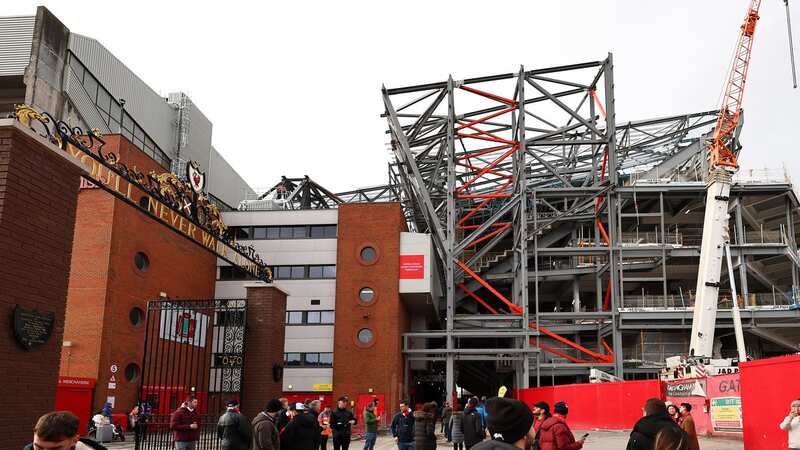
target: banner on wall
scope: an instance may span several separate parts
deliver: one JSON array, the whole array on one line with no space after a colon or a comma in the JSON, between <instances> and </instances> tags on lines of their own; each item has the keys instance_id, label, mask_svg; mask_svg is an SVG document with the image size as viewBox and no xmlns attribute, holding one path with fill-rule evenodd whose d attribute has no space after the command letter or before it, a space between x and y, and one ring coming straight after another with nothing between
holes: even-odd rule
<instances>
[{"instance_id":1,"label":"banner on wall","mask_svg":"<svg viewBox=\"0 0 800 450\"><path fill-rule=\"evenodd\" d=\"M402 279L424 279L425 274L424 271L424 255L400 255L399 278Z\"/></svg>"},{"instance_id":2,"label":"banner on wall","mask_svg":"<svg viewBox=\"0 0 800 450\"><path fill-rule=\"evenodd\" d=\"M706 397L706 379L696 379L691 380L678 382L671 382L665 385L667 397Z\"/></svg>"},{"instance_id":3,"label":"banner on wall","mask_svg":"<svg viewBox=\"0 0 800 450\"><path fill-rule=\"evenodd\" d=\"M166 310L161 312L159 332L159 338L185 344L188 344L200 347L204 347L206 342L206 332L210 318L206 315L187 310Z\"/></svg>"},{"instance_id":4,"label":"banner on wall","mask_svg":"<svg viewBox=\"0 0 800 450\"><path fill-rule=\"evenodd\" d=\"M719 397L710 399L710 412L711 420L714 431L723 432L742 432L743 425L742 420L742 406L740 397Z\"/></svg>"}]
</instances>

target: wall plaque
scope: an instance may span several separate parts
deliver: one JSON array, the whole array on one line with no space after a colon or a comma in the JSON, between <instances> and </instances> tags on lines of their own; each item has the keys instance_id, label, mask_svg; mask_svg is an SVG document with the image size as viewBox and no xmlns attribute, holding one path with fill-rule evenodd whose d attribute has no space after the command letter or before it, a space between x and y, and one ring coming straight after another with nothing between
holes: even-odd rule
<instances>
[{"instance_id":1,"label":"wall plaque","mask_svg":"<svg viewBox=\"0 0 800 450\"><path fill-rule=\"evenodd\" d=\"M34 347L46 343L51 336L56 314L52 312L46 313L41 313L36 310L27 310L16 304L13 313L13 325L15 338L25 349L29 350Z\"/></svg>"}]
</instances>

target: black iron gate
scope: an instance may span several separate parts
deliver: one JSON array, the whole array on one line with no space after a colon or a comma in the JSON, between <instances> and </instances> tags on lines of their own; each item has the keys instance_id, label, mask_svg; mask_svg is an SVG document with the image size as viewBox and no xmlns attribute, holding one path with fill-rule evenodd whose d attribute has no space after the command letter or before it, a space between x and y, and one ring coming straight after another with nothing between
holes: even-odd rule
<instances>
[{"instance_id":1,"label":"black iron gate","mask_svg":"<svg viewBox=\"0 0 800 450\"><path fill-rule=\"evenodd\" d=\"M217 450L220 445L216 432L217 419L225 410L227 401L231 399L241 400L244 359L246 312L246 299L178 300L162 299L148 302L148 306L139 403L145 418L135 437L137 450L173 449L173 437L169 426L172 413L191 395L198 400L197 412L199 416L197 450Z\"/></svg>"}]
</instances>

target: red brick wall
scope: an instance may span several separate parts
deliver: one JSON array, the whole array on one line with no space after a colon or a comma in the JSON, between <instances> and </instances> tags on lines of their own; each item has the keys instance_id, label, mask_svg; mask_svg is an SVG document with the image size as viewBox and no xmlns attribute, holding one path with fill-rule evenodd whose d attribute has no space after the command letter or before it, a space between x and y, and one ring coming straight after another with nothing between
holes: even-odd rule
<instances>
[{"instance_id":1,"label":"red brick wall","mask_svg":"<svg viewBox=\"0 0 800 450\"><path fill-rule=\"evenodd\" d=\"M83 189L79 196L73 255L73 271L70 282L65 340L71 341L74 345L62 353L62 375L97 378L94 408L99 409L110 395L116 398L115 412L127 412L137 400L140 379L129 383L124 376L125 367L133 362L141 368L145 326L133 326L129 319L130 310L136 306L146 312L148 300L156 299L162 291L172 298L213 298L217 257L122 201L99 189ZM159 173L165 171L126 139L116 135L105 136L106 144L103 151L116 153L120 161L145 173L154 170ZM141 250L149 257L150 267L142 273L134 264L134 255ZM111 364L117 364L116 389L108 390Z\"/></svg>"},{"instance_id":2,"label":"red brick wall","mask_svg":"<svg viewBox=\"0 0 800 450\"><path fill-rule=\"evenodd\" d=\"M334 341L334 369L333 376L334 398L347 394L354 401L359 394L368 394L371 387L374 394L384 394L389 412L397 409L398 400L405 394L403 374L404 363L401 351L402 335L408 328L408 314L400 301L398 277L399 265L400 232L406 230L399 203L385 203L381 204L357 204L339 206L338 224L336 303L336 323ZM372 245L378 252L378 261L371 265L363 265L359 259L359 252L364 245ZM371 328L375 337L372 345L368 347L358 346L356 336L361 328ZM376 293L376 299L369 305L358 303L358 292L363 287L372 287Z\"/></svg>"},{"instance_id":3,"label":"red brick wall","mask_svg":"<svg viewBox=\"0 0 800 450\"><path fill-rule=\"evenodd\" d=\"M39 416L53 409L59 366L59 357L62 341L71 249L79 180L79 170L27 134L12 127L1 127L0 132L0 376L0 396L3 406L0 410L0 434L3 448L20 448L32 440L32 429ZM54 312L56 319L52 335L46 344L29 350L22 349L15 340L11 321L13 308L16 304L43 312Z\"/></svg>"},{"instance_id":4,"label":"red brick wall","mask_svg":"<svg viewBox=\"0 0 800 450\"><path fill-rule=\"evenodd\" d=\"M273 378L273 365L283 363L285 328L286 294L277 288L270 286L262 287L247 287L247 323L245 341L245 368L242 398L242 411L250 420L263 409L269 399L281 397L282 383Z\"/></svg>"}]
</instances>

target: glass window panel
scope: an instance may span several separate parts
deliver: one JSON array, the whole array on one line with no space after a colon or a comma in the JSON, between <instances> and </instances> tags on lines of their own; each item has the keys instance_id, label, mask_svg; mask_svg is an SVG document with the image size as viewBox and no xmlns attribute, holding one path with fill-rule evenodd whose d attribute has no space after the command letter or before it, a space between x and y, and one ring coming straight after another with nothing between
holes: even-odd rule
<instances>
[{"instance_id":1,"label":"glass window panel","mask_svg":"<svg viewBox=\"0 0 800 450\"><path fill-rule=\"evenodd\" d=\"M251 237L251 231L250 227L235 227L234 230L236 239L250 239Z\"/></svg>"},{"instance_id":2,"label":"glass window panel","mask_svg":"<svg viewBox=\"0 0 800 450\"><path fill-rule=\"evenodd\" d=\"M116 101L112 100L111 103L110 109L109 111L112 117L113 117L117 120L119 120L121 116L121 108L120 106Z\"/></svg>"},{"instance_id":3,"label":"glass window panel","mask_svg":"<svg viewBox=\"0 0 800 450\"><path fill-rule=\"evenodd\" d=\"M81 83L83 82L84 74L84 69L81 64L76 58L72 57L70 59L70 65L73 70L74 73L77 78Z\"/></svg>"},{"instance_id":4,"label":"glass window panel","mask_svg":"<svg viewBox=\"0 0 800 450\"><path fill-rule=\"evenodd\" d=\"M137 137L134 137L134 141L132 142L136 145L135 146L144 151L145 149L143 140ZM144 152L147 153L151 156L155 156L150 152Z\"/></svg>"},{"instance_id":5,"label":"glass window panel","mask_svg":"<svg viewBox=\"0 0 800 450\"><path fill-rule=\"evenodd\" d=\"M320 323L325 324L333 324L334 322L334 311L321 311L321 316Z\"/></svg>"},{"instance_id":6,"label":"glass window panel","mask_svg":"<svg viewBox=\"0 0 800 450\"><path fill-rule=\"evenodd\" d=\"M293 325L302 324L303 322L303 311L287 311L287 316L286 323L289 324Z\"/></svg>"},{"instance_id":7,"label":"glass window panel","mask_svg":"<svg viewBox=\"0 0 800 450\"><path fill-rule=\"evenodd\" d=\"M283 279L289 279L291 276L291 266L279 266L277 272L277 274L278 278Z\"/></svg>"},{"instance_id":8,"label":"glass window panel","mask_svg":"<svg viewBox=\"0 0 800 450\"><path fill-rule=\"evenodd\" d=\"M311 226L310 229L311 238L321 238L325 237L325 226Z\"/></svg>"},{"instance_id":9,"label":"glass window panel","mask_svg":"<svg viewBox=\"0 0 800 450\"><path fill-rule=\"evenodd\" d=\"M280 238L285 239L292 238L293 234L293 227L280 227Z\"/></svg>"},{"instance_id":10,"label":"glass window panel","mask_svg":"<svg viewBox=\"0 0 800 450\"><path fill-rule=\"evenodd\" d=\"M374 297L374 291L373 289L368 287L363 287L359 292L359 296L360 300L364 302L368 302L372 300Z\"/></svg>"},{"instance_id":11,"label":"glass window panel","mask_svg":"<svg viewBox=\"0 0 800 450\"><path fill-rule=\"evenodd\" d=\"M99 88L97 96L97 106L101 109L106 112L110 112L110 108L111 98L109 94L103 88Z\"/></svg>"},{"instance_id":12,"label":"glass window panel","mask_svg":"<svg viewBox=\"0 0 800 450\"><path fill-rule=\"evenodd\" d=\"M333 353L320 353L319 356L319 362L321 366L332 366L333 360Z\"/></svg>"},{"instance_id":13,"label":"glass window panel","mask_svg":"<svg viewBox=\"0 0 800 450\"><path fill-rule=\"evenodd\" d=\"M305 278L305 266L291 266L291 278L294 279L300 279Z\"/></svg>"},{"instance_id":14,"label":"glass window panel","mask_svg":"<svg viewBox=\"0 0 800 450\"><path fill-rule=\"evenodd\" d=\"M302 359L302 354L300 353L285 353L285 364L288 366L297 366L301 365Z\"/></svg>"},{"instance_id":15,"label":"glass window panel","mask_svg":"<svg viewBox=\"0 0 800 450\"><path fill-rule=\"evenodd\" d=\"M253 227L253 239L266 239L267 237L267 228L265 227Z\"/></svg>"},{"instance_id":16,"label":"glass window panel","mask_svg":"<svg viewBox=\"0 0 800 450\"><path fill-rule=\"evenodd\" d=\"M367 246L362 249L360 253L360 258L366 263L371 263L375 261L377 254L373 247Z\"/></svg>"},{"instance_id":17,"label":"glass window panel","mask_svg":"<svg viewBox=\"0 0 800 450\"><path fill-rule=\"evenodd\" d=\"M320 322L321 316L321 312L319 311L308 311L307 314L307 322L305 323L312 324L319 324Z\"/></svg>"},{"instance_id":18,"label":"glass window panel","mask_svg":"<svg viewBox=\"0 0 800 450\"><path fill-rule=\"evenodd\" d=\"M115 119L113 115L110 118L110 120L109 127L112 133L116 133L120 131L120 126L119 122Z\"/></svg>"},{"instance_id":19,"label":"glass window panel","mask_svg":"<svg viewBox=\"0 0 800 450\"><path fill-rule=\"evenodd\" d=\"M305 363L306 365L315 366L319 364L320 357L319 353L306 353L305 356Z\"/></svg>"},{"instance_id":20,"label":"glass window panel","mask_svg":"<svg viewBox=\"0 0 800 450\"><path fill-rule=\"evenodd\" d=\"M144 131L141 127L137 126L135 126L134 133L135 138L141 140L143 140L145 135Z\"/></svg>"},{"instance_id":21,"label":"glass window panel","mask_svg":"<svg viewBox=\"0 0 800 450\"><path fill-rule=\"evenodd\" d=\"M277 239L280 237L279 234L279 227L267 227L267 239Z\"/></svg>"},{"instance_id":22,"label":"glass window panel","mask_svg":"<svg viewBox=\"0 0 800 450\"><path fill-rule=\"evenodd\" d=\"M324 266L324 269L323 278L326 278L331 279L336 277L336 266L334 265L326 265L328 266Z\"/></svg>"},{"instance_id":23,"label":"glass window panel","mask_svg":"<svg viewBox=\"0 0 800 450\"><path fill-rule=\"evenodd\" d=\"M364 344L368 344L372 342L374 338L374 335L371 329L366 328L362 328L357 334L357 338L360 343Z\"/></svg>"},{"instance_id":24,"label":"glass window panel","mask_svg":"<svg viewBox=\"0 0 800 450\"><path fill-rule=\"evenodd\" d=\"M293 238L306 238L307 236L307 227L305 226L296 226L294 227L293 228Z\"/></svg>"},{"instance_id":25,"label":"glass window panel","mask_svg":"<svg viewBox=\"0 0 800 450\"><path fill-rule=\"evenodd\" d=\"M328 225L330 226L325 226L325 237L328 238L336 238L337 236L337 225Z\"/></svg>"},{"instance_id":26,"label":"glass window panel","mask_svg":"<svg viewBox=\"0 0 800 450\"><path fill-rule=\"evenodd\" d=\"M323 266L319 266L313 265L309 267L309 278L323 278Z\"/></svg>"},{"instance_id":27,"label":"glass window panel","mask_svg":"<svg viewBox=\"0 0 800 450\"><path fill-rule=\"evenodd\" d=\"M89 96L92 101L94 102L96 98L97 94L97 90L98 86L96 81L93 76L88 74L85 76L83 85Z\"/></svg>"}]
</instances>

